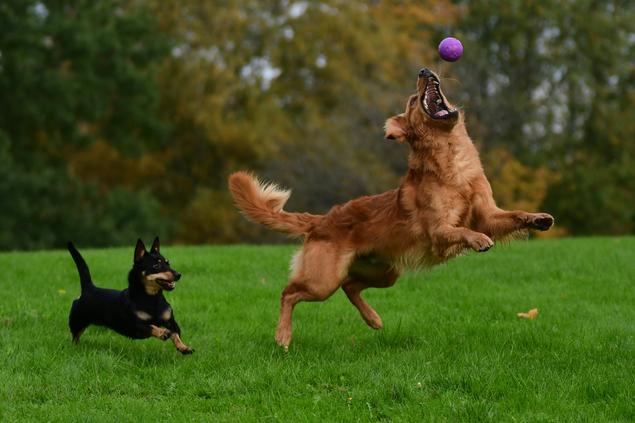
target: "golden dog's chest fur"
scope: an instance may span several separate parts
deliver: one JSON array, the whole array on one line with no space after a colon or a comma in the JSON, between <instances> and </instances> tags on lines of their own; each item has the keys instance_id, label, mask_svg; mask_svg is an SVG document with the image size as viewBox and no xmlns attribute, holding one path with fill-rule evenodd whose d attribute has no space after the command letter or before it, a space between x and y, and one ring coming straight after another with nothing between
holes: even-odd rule
<instances>
[{"instance_id":1,"label":"golden dog's chest fur","mask_svg":"<svg viewBox=\"0 0 635 423\"><path fill-rule=\"evenodd\" d=\"M410 153L409 169L398 188L378 195L362 197L332 208L314 227L308 234L308 240L334 240L355 250L365 260L368 253L390 262L400 269L407 267L426 267L440 263L462 252L468 246L436 246L430 229L438 226L440 219L452 225L474 229L478 227L478 214L474 212L473 203L485 201L491 193L476 150L466 133L464 125L460 123L448 134L437 136L438 142Z\"/></svg>"}]
</instances>

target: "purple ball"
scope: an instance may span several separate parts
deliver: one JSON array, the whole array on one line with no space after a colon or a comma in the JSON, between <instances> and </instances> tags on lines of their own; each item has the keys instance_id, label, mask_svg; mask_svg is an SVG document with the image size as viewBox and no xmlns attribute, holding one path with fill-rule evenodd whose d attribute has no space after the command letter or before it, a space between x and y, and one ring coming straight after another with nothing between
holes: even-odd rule
<instances>
[{"instance_id":1,"label":"purple ball","mask_svg":"<svg viewBox=\"0 0 635 423\"><path fill-rule=\"evenodd\" d=\"M458 60L462 55L463 51L463 47L460 41L453 37L447 37L440 42L438 49L439 53L442 59L450 62L454 62Z\"/></svg>"}]
</instances>

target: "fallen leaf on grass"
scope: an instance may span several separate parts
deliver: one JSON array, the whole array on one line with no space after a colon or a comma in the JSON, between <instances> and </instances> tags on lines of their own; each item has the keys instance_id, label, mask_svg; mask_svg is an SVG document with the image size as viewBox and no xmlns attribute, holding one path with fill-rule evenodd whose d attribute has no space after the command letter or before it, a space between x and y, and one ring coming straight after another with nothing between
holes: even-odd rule
<instances>
[{"instance_id":1,"label":"fallen leaf on grass","mask_svg":"<svg viewBox=\"0 0 635 423\"><path fill-rule=\"evenodd\" d=\"M537 308L533 308L535 309L532 309L527 312L521 312L517 313L517 316L520 317L530 319L534 319L538 316L538 312L539 313Z\"/></svg>"}]
</instances>

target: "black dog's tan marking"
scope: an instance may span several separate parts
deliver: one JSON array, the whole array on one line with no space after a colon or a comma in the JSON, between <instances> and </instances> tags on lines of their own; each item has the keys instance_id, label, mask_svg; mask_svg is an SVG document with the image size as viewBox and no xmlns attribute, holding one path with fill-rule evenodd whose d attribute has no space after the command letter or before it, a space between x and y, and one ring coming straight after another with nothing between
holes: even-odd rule
<instances>
[{"instance_id":1,"label":"black dog's tan marking","mask_svg":"<svg viewBox=\"0 0 635 423\"><path fill-rule=\"evenodd\" d=\"M171 337L171 333L168 329L160 327L154 325L150 325L151 329L151 335L162 340L166 340Z\"/></svg>"},{"instance_id":2,"label":"black dog's tan marking","mask_svg":"<svg viewBox=\"0 0 635 423\"><path fill-rule=\"evenodd\" d=\"M193 352L193 349L185 344L184 344L180 338L179 334L175 333L172 333L171 337L174 344L179 351L184 354L189 354Z\"/></svg>"},{"instance_id":3,"label":"black dog's tan marking","mask_svg":"<svg viewBox=\"0 0 635 423\"><path fill-rule=\"evenodd\" d=\"M147 251L142 241L138 240L135 250L133 266L128 275L129 288L121 291L96 287L92 281L88 267L80 254L72 243L68 242L68 248L79 271L81 287L81 296L73 302L69 318L69 325L73 338L73 342L77 343L85 329L91 324L109 327L118 333L134 339L142 339L153 337L163 340L171 339L179 352L189 354L195 351L180 340L180 328L175 320L173 310L163 295L163 290L172 291L181 275L170 267L169 261L160 254L159 238L155 238L151 250Z\"/></svg>"}]
</instances>

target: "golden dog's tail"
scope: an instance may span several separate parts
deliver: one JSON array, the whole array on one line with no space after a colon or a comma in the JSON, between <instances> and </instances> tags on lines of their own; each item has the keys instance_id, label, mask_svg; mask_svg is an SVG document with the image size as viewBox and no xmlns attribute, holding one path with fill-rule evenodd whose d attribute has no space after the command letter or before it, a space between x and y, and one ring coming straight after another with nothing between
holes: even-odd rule
<instances>
[{"instance_id":1,"label":"golden dog's tail","mask_svg":"<svg viewBox=\"0 0 635 423\"><path fill-rule=\"evenodd\" d=\"M255 177L246 172L241 171L229 175L229 188L236 205L249 220L260 223L274 230L297 236L306 235L323 216L306 213L286 213L282 208L291 195L291 190L283 190L273 183L265 183L260 181Z\"/></svg>"}]
</instances>

